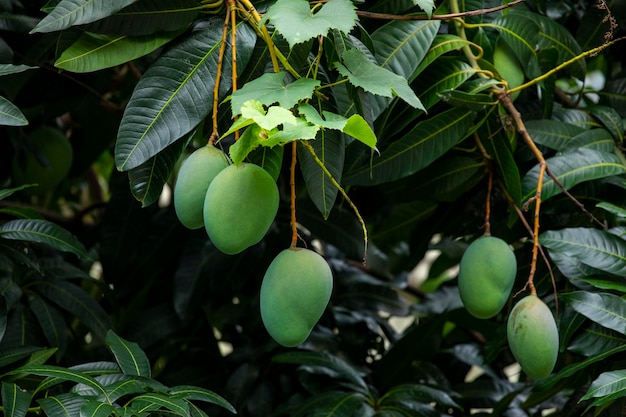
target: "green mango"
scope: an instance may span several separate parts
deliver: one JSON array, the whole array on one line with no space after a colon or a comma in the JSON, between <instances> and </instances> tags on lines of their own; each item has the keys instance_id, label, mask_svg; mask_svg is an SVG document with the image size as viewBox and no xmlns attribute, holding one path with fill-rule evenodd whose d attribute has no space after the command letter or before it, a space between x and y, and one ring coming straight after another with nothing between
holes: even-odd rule
<instances>
[{"instance_id":1,"label":"green mango","mask_svg":"<svg viewBox=\"0 0 626 417\"><path fill-rule=\"evenodd\" d=\"M269 266L264 276L260 292L260 307L262 320L266 329L272 338L281 345L288 347L294 347L304 342L307 338L325 310L330 299L333 287L332 271L323 257L312 250L301 248L289 248L279 253Z\"/></svg>"},{"instance_id":2,"label":"green mango","mask_svg":"<svg viewBox=\"0 0 626 417\"><path fill-rule=\"evenodd\" d=\"M507 83L510 90L523 84L525 80L525 75L521 64L515 53L506 42L499 38L496 44L493 55L493 62L494 66L500 75ZM511 96L512 101L516 99L520 92L518 91Z\"/></svg>"},{"instance_id":3,"label":"green mango","mask_svg":"<svg viewBox=\"0 0 626 417\"><path fill-rule=\"evenodd\" d=\"M279 191L276 183L269 173L259 166L251 163L242 163L238 165L230 165L219 173L208 187L205 198L203 211L204 223L207 234L215 246L225 254L236 254L261 241L271 226L278 210L279 204Z\"/></svg>"},{"instance_id":4,"label":"green mango","mask_svg":"<svg viewBox=\"0 0 626 417\"><path fill-rule=\"evenodd\" d=\"M204 202L207 190L210 184L219 172L229 166L229 160L223 151L211 145L206 145L192 152L182 164L180 168L174 190L174 203L175 211L180 222L186 227L190 229L196 229L201 228L204 224L203 214Z\"/></svg>"},{"instance_id":5,"label":"green mango","mask_svg":"<svg viewBox=\"0 0 626 417\"><path fill-rule=\"evenodd\" d=\"M559 345L559 336L555 320L547 305L535 295L529 295L520 300L514 307L509 316L507 324L507 339L512 353L524 372L532 378L537 379L545 378L551 373L557 360Z\"/></svg>"},{"instance_id":6,"label":"green mango","mask_svg":"<svg viewBox=\"0 0 626 417\"><path fill-rule=\"evenodd\" d=\"M459 267L458 280L459 293L464 306L472 316L484 319L493 317L501 311L509 297L515 280L517 269L517 263L515 255L506 242L499 238L491 236L483 236L471 243L463 254Z\"/></svg>"},{"instance_id":7,"label":"green mango","mask_svg":"<svg viewBox=\"0 0 626 417\"><path fill-rule=\"evenodd\" d=\"M42 195L53 190L67 177L73 161L73 149L66 135L59 130L48 126L43 126L33 131L27 138L29 146L32 147L32 152L17 152L12 163L13 177L17 185L36 184L39 186L26 191L38 195Z\"/></svg>"}]
</instances>

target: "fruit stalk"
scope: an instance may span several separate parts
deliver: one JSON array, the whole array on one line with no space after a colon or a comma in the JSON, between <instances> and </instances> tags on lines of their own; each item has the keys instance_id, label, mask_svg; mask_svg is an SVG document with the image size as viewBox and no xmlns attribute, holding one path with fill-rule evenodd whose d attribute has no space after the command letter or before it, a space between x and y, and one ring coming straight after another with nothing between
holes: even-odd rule
<instances>
[{"instance_id":1,"label":"fruit stalk","mask_svg":"<svg viewBox=\"0 0 626 417\"><path fill-rule=\"evenodd\" d=\"M297 244L298 234L297 230L296 207L296 194L295 173L297 161L297 143L295 140L292 144L292 159L290 169L290 201L291 223L292 234L290 247L294 248Z\"/></svg>"}]
</instances>

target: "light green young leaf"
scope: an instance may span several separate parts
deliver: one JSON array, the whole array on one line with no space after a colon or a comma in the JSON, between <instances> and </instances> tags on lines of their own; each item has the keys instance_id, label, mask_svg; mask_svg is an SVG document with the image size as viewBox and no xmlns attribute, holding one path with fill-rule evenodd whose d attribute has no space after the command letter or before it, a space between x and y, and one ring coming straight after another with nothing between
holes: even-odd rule
<instances>
[{"instance_id":1,"label":"light green young leaf","mask_svg":"<svg viewBox=\"0 0 626 417\"><path fill-rule=\"evenodd\" d=\"M370 126L362 116L354 114L348 118L331 112L324 111L321 116L310 104L301 104L298 108L298 112L302 114L308 122L324 128L339 130L346 134L351 136L372 148L376 147L377 140L375 134Z\"/></svg>"},{"instance_id":2,"label":"light green young leaf","mask_svg":"<svg viewBox=\"0 0 626 417\"><path fill-rule=\"evenodd\" d=\"M103 35L86 32L81 35L71 46L64 50L57 60L54 65L58 68L77 73L91 72L119 65L149 54L173 39L180 34L182 30L174 32L162 32L147 36L132 37L121 35Z\"/></svg>"},{"instance_id":3,"label":"light green young leaf","mask_svg":"<svg viewBox=\"0 0 626 417\"><path fill-rule=\"evenodd\" d=\"M343 130L344 133L348 135L353 137L373 149L377 148L376 147L377 139L375 133L367 122L360 114L355 114L349 117Z\"/></svg>"},{"instance_id":4,"label":"light green young leaf","mask_svg":"<svg viewBox=\"0 0 626 417\"><path fill-rule=\"evenodd\" d=\"M279 0L269 8L266 15L279 33L286 39L292 49L295 45L316 37L326 35L330 29L335 29L347 34L353 28L357 20L354 4L348 0L331 0L325 3L314 14L307 0Z\"/></svg>"},{"instance_id":5,"label":"light green young leaf","mask_svg":"<svg viewBox=\"0 0 626 417\"><path fill-rule=\"evenodd\" d=\"M23 126L28 124L28 121L23 113L17 107L4 97L0 96L0 125L11 126Z\"/></svg>"},{"instance_id":6,"label":"light green young leaf","mask_svg":"<svg viewBox=\"0 0 626 417\"><path fill-rule=\"evenodd\" d=\"M84 246L76 237L66 230L52 222L46 220L34 219L19 219L8 221L0 227L0 237L7 239L37 242L47 244L56 249L61 251L73 253L82 259L88 259L90 258Z\"/></svg>"},{"instance_id":7,"label":"light green young leaf","mask_svg":"<svg viewBox=\"0 0 626 417\"><path fill-rule=\"evenodd\" d=\"M241 109L241 114L242 118L253 120L256 123L263 129L270 130L284 124L296 124L296 118L288 109L278 106L270 106L266 111L262 104L255 100L249 100Z\"/></svg>"},{"instance_id":8,"label":"light green young leaf","mask_svg":"<svg viewBox=\"0 0 626 417\"><path fill-rule=\"evenodd\" d=\"M301 100L309 99L312 96L314 89L320 85L320 81L307 78L302 78L290 83L285 83L285 72L267 73L256 79L249 82L232 94L231 99L232 115L237 115L241 114L241 110L245 103L250 100L255 100L266 106L277 103L282 107L289 109L296 105Z\"/></svg>"},{"instance_id":9,"label":"light green young leaf","mask_svg":"<svg viewBox=\"0 0 626 417\"><path fill-rule=\"evenodd\" d=\"M119 0L115 1L101 0L61 0L47 16L43 18L30 33L43 32L49 32L58 31L76 25L90 23L111 15L116 12L133 3L138 0Z\"/></svg>"},{"instance_id":10,"label":"light green young leaf","mask_svg":"<svg viewBox=\"0 0 626 417\"><path fill-rule=\"evenodd\" d=\"M337 69L343 76L347 77L352 84L374 94L386 97L390 97L397 96L415 108L425 110L421 102L410 87L406 79L394 73L371 62L364 53L356 49L351 49L344 52L342 56L343 64L337 63Z\"/></svg>"},{"instance_id":11,"label":"light green young leaf","mask_svg":"<svg viewBox=\"0 0 626 417\"><path fill-rule=\"evenodd\" d=\"M150 363L144 351L139 346L137 343L131 342L123 339L110 329L107 333L105 340L107 345L115 357L123 373L129 375L143 376L148 378L151 377L151 370Z\"/></svg>"}]
</instances>

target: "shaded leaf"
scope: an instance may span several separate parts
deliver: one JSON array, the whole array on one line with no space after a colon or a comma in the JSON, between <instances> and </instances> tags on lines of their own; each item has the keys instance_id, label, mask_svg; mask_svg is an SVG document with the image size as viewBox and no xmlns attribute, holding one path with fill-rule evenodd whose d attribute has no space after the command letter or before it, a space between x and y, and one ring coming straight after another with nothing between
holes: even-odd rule
<instances>
[{"instance_id":1,"label":"shaded leaf","mask_svg":"<svg viewBox=\"0 0 626 417\"><path fill-rule=\"evenodd\" d=\"M49 417L75 417L80 415L80 410L87 400L83 397L73 393L63 393L60 394L39 399L37 401L46 415Z\"/></svg>"},{"instance_id":2,"label":"shaded leaf","mask_svg":"<svg viewBox=\"0 0 626 417\"><path fill-rule=\"evenodd\" d=\"M30 393L22 389L14 383L2 381L1 390L1 397L4 414L5 417L24 417L27 413L30 402Z\"/></svg>"},{"instance_id":3,"label":"shaded leaf","mask_svg":"<svg viewBox=\"0 0 626 417\"><path fill-rule=\"evenodd\" d=\"M606 106L595 105L588 108L591 115L598 119L602 124L611 134L614 140L621 142L624 136L624 125L621 116L614 108Z\"/></svg>"},{"instance_id":4,"label":"shaded leaf","mask_svg":"<svg viewBox=\"0 0 626 417\"><path fill-rule=\"evenodd\" d=\"M586 131L582 128L573 124L555 120L531 120L524 124L529 134L535 143L557 150L565 147L570 141L574 137Z\"/></svg>"},{"instance_id":5,"label":"shaded leaf","mask_svg":"<svg viewBox=\"0 0 626 417\"><path fill-rule=\"evenodd\" d=\"M0 200L1 200L10 196L17 192L37 185L33 184L26 184L21 186L13 188L8 188L0 189Z\"/></svg>"},{"instance_id":6,"label":"shaded leaf","mask_svg":"<svg viewBox=\"0 0 626 417\"><path fill-rule=\"evenodd\" d=\"M520 62L524 63L523 68L528 78L533 79L541 74L536 45L541 27L536 18L536 14L529 15L514 13L507 13L493 20L493 24L499 31L502 38L514 52Z\"/></svg>"},{"instance_id":7,"label":"shaded leaf","mask_svg":"<svg viewBox=\"0 0 626 417\"><path fill-rule=\"evenodd\" d=\"M141 349L137 343L131 342L124 339L111 330L108 330L105 341L107 345L114 355L121 369L124 374L148 377L151 377L151 370L150 363L144 351Z\"/></svg>"},{"instance_id":8,"label":"shaded leaf","mask_svg":"<svg viewBox=\"0 0 626 417\"><path fill-rule=\"evenodd\" d=\"M422 73L419 79L419 84L415 88L416 92L422 101L426 109L430 109L434 105L442 100L442 94L446 91L455 89L468 79L475 74L475 70L469 65L462 61L449 59L441 59L430 66Z\"/></svg>"},{"instance_id":9,"label":"shaded leaf","mask_svg":"<svg viewBox=\"0 0 626 417\"><path fill-rule=\"evenodd\" d=\"M39 67L34 66L30 66L22 64L0 64L0 77L12 74L20 73L31 69L35 69Z\"/></svg>"},{"instance_id":10,"label":"shaded leaf","mask_svg":"<svg viewBox=\"0 0 626 417\"><path fill-rule=\"evenodd\" d=\"M563 187L568 190L580 183L588 181L622 174L626 173L626 167L618 157L613 154L582 147L576 152L556 156L546 160L547 166ZM537 164L523 177L522 184L524 201L535 195L540 168ZM563 192L560 186L546 173L544 177L541 193L542 200L546 200Z\"/></svg>"},{"instance_id":11,"label":"shaded leaf","mask_svg":"<svg viewBox=\"0 0 626 417\"><path fill-rule=\"evenodd\" d=\"M36 294L31 294L28 299L30 307L36 317L49 345L58 348L59 356L63 355L67 346L67 330L65 321L62 315L55 307L51 305Z\"/></svg>"},{"instance_id":12,"label":"shaded leaf","mask_svg":"<svg viewBox=\"0 0 626 417\"><path fill-rule=\"evenodd\" d=\"M110 15L137 1L138 0L119 0L114 2L102 0L61 0L48 15L41 20L30 33L43 32L50 32L62 30L74 25L90 23Z\"/></svg>"},{"instance_id":13,"label":"shaded leaf","mask_svg":"<svg viewBox=\"0 0 626 417\"><path fill-rule=\"evenodd\" d=\"M60 251L73 253L82 259L91 259L82 243L76 237L66 230L52 222L46 220L34 219L18 219L9 221L0 226L0 237L7 239L44 243Z\"/></svg>"},{"instance_id":14,"label":"shaded leaf","mask_svg":"<svg viewBox=\"0 0 626 417\"><path fill-rule=\"evenodd\" d=\"M81 406L80 411L79 417L108 417L115 414L115 409L112 405L95 400L87 399L85 403Z\"/></svg>"},{"instance_id":15,"label":"shaded leaf","mask_svg":"<svg viewBox=\"0 0 626 417\"><path fill-rule=\"evenodd\" d=\"M595 322L603 326L623 334L626 333L626 300L612 294L606 293L595 293L584 291L569 292L561 296L574 310Z\"/></svg>"},{"instance_id":16,"label":"shaded leaf","mask_svg":"<svg viewBox=\"0 0 626 417\"><path fill-rule=\"evenodd\" d=\"M0 125L11 126L24 126L28 124L28 121L23 113L14 105L8 100L0 95Z\"/></svg>"},{"instance_id":17,"label":"shaded leaf","mask_svg":"<svg viewBox=\"0 0 626 417\"><path fill-rule=\"evenodd\" d=\"M6 373L12 375L26 374L46 377L57 378L62 381L71 381L80 384L86 385L106 396L105 388L93 378L78 371L51 365L26 365Z\"/></svg>"},{"instance_id":18,"label":"shaded leaf","mask_svg":"<svg viewBox=\"0 0 626 417\"><path fill-rule=\"evenodd\" d=\"M30 347L19 347L11 349L6 349L0 352L0 367L3 367L21 360L42 349L41 348L28 346Z\"/></svg>"},{"instance_id":19,"label":"shaded leaf","mask_svg":"<svg viewBox=\"0 0 626 417\"><path fill-rule=\"evenodd\" d=\"M428 66L441 56L449 52L459 50L466 46L470 46L470 41L463 39L456 35L450 34L437 34L423 59L413 73L412 76L407 78L411 82Z\"/></svg>"},{"instance_id":20,"label":"shaded leaf","mask_svg":"<svg viewBox=\"0 0 626 417\"><path fill-rule=\"evenodd\" d=\"M604 152L613 152L615 148L615 142L610 132L605 129L590 129L579 134L573 137L569 140L561 147L558 149L559 153L575 152L583 148L587 148Z\"/></svg>"},{"instance_id":21,"label":"shaded leaf","mask_svg":"<svg viewBox=\"0 0 626 417\"><path fill-rule=\"evenodd\" d=\"M425 404L436 403L442 406L460 409L461 407L450 395L449 393L441 389L421 384L402 384L392 388L383 395L380 400L380 404L385 405L389 403L408 401L417 401Z\"/></svg>"},{"instance_id":22,"label":"shaded leaf","mask_svg":"<svg viewBox=\"0 0 626 417\"><path fill-rule=\"evenodd\" d=\"M155 410L162 408L172 411L175 414L181 416L188 416L190 412L188 402L179 397L172 397L168 395L160 393L147 393L136 397L131 400L131 404L136 408L138 413L142 413L146 411Z\"/></svg>"},{"instance_id":23,"label":"shaded leaf","mask_svg":"<svg viewBox=\"0 0 626 417\"><path fill-rule=\"evenodd\" d=\"M229 402L219 395L210 390L199 387L183 385L173 387L167 392L171 395L181 396L188 400L196 400L218 405L223 408L224 408L233 413L237 413L235 409Z\"/></svg>"},{"instance_id":24,"label":"shaded leaf","mask_svg":"<svg viewBox=\"0 0 626 417\"><path fill-rule=\"evenodd\" d=\"M321 35L326 35L331 28L346 33L350 32L356 23L357 19L354 5L348 0L331 0L327 2L313 14L308 1L302 0L279 0L268 9L266 16L287 41L291 47Z\"/></svg>"}]
</instances>

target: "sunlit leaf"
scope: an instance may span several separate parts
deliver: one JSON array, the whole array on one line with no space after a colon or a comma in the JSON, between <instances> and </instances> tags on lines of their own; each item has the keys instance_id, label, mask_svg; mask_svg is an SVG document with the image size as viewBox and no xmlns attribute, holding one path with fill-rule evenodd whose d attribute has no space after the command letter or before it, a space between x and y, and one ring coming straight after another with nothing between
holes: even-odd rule
<instances>
[{"instance_id":1,"label":"sunlit leaf","mask_svg":"<svg viewBox=\"0 0 626 417\"><path fill-rule=\"evenodd\" d=\"M131 401L134 407L138 407L139 413L146 411L164 408L171 411L175 414L181 416L188 416L190 412L188 402L179 397L175 397L160 393L148 393L134 397Z\"/></svg>"}]
</instances>

